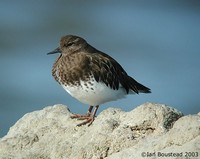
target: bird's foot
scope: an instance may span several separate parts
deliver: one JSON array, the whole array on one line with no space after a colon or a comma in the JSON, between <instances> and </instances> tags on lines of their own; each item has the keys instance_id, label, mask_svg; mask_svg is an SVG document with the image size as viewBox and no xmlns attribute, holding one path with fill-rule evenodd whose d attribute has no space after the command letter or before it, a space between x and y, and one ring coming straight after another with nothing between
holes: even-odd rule
<instances>
[{"instance_id":1,"label":"bird's foot","mask_svg":"<svg viewBox=\"0 0 200 159\"><path fill-rule=\"evenodd\" d=\"M85 120L87 120L83 122L77 125L77 126L81 126L87 124L89 125L87 126L90 126L94 120L94 116L90 113L88 113L84 115L79 114L75 114L72 116L71 117L72 119Z\"/></svg>"}]
</instances>

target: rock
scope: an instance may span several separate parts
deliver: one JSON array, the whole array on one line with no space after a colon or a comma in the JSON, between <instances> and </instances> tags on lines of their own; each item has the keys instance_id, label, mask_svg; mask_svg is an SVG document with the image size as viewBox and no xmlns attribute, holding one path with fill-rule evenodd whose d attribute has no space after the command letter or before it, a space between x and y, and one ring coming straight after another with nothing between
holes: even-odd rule
<instances>
[{"instance_id":1,"label":"rock","mask_svg":"<svg viewBox=\"0 0 200 159\"><path fill-rule=\"evenodd\" d=\"M75 126L82 121L80 121L70 118L71 114L68 108L63 105L56 105L47 107L42 110L37 111L26 114L11 127L7 135L0 139L0 159L7 159L69 159L116 159L151 158L174 158L179 157L186 158L185 155L193 158L199 158L200 154L200 114L194 115L183 116L183 114L175 109L161 104L146 103L129 112L123 112L122 110L114 108L110 108L100 113L90 127L86 125L79 127ZM171 157L168 155L176 155Z\"/></svg>"}]
</instances>

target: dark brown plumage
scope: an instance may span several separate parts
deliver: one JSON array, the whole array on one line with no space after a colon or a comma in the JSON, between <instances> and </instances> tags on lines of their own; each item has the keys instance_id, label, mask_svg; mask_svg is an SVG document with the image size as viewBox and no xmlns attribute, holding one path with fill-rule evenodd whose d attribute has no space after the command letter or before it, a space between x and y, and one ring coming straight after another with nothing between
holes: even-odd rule
<instances>
[{"instance_id":1,"label":"dark brown plumage","mask_svg":"<svg viewBox=\"0 0 200 159\"><path fill-rule=\"evenodd\" d=\"M53 66L52 74L56 81L64 87L64 89L74 97L83 103L90 104L90 107L86 115L75 115L74 118L87 119L83 124L92 123L95 115L98 108L98 105L122 97L126 94L135 93L149 93L151 92L149 88L139 83L127 74L120 64L110 56L96 49L87 43L83 38L76 36L68 35L61 38L60 45L58 48L47 54L61 53L56 61ZM107 89L107 93L108 92L112 91L113 95L107 95L110 97L100 97L104 92L105 94ZM93 106L96 106L95 112L92 113ZM89 95L82 95L87 92L91 93L90 97ZM97 99L97 96L99 96L100 99ZM101 91L105 89L105 92ZM96 94L96 96L92 95ZM85 100L87 97L87 101Z\"/></svg>"}]
</instances>

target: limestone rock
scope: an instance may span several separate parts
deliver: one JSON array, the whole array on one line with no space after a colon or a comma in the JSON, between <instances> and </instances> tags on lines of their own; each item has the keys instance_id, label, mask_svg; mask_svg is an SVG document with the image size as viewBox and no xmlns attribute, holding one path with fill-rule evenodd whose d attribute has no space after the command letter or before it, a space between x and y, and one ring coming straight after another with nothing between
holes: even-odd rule
<instances>
[{"instance_id":1,"label":"limestone rock","mask_svg":"<svg viewBox=\"0 0 200 159\"><path fill-rule=\"evenodd\" d=\"M47 107L42 110L37 111L26 114L11 127L7 135L0 139L0 158L3 159L83 159L101 159L105 158L110 159L118 159L149 158L151 159L156 158L160 155L168 155L168 153L179 153L183 152L183 156L187 152L198 152L197 159L200 155L200 115L193 115L183 116L183 114L175 109L164 105L151 103L146 103L129 112L123 112L122 110L114 108L110 108L101 112L90 127L86 125L79 127L75 126L82 121L69 118L72 114L66 106L62 105L56 105Z\"/></svg>"}]
</instances>

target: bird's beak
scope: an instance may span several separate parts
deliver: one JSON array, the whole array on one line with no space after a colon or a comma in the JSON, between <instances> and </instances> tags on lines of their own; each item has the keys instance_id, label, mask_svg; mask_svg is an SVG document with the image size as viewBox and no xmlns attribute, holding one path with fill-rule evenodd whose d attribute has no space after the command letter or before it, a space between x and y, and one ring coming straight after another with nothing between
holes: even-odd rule
<instances>
[{"instance_id":1,"label":"bird's beak","mask_svg":"<svg viewBox=\"0 0 200 159\"><path fill-rule=\"evenodd\" d=\"M59 46L58 48L57 48L54 50L48 53L47 54L47 55L52 54L61 53L61 50Z\"/></svg>"}]
</instances>

